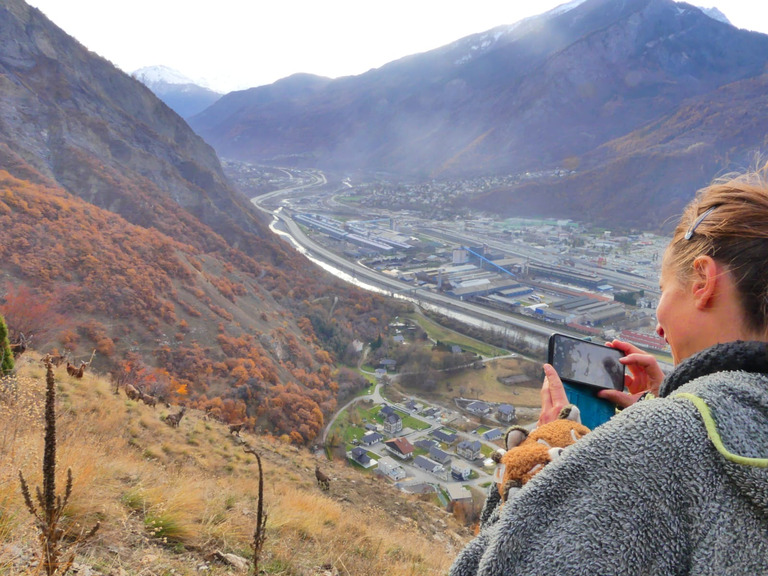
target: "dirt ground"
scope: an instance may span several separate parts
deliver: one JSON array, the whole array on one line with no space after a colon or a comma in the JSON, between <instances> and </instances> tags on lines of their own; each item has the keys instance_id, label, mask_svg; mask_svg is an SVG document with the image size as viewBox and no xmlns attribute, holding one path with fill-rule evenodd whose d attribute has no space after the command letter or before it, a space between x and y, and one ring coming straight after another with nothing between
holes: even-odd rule
<instances>
[{"instance_id":1,"label":"dirt ground","mask_svg":"<svg viewBox=\"0 0 768 576\"><path fill-rule=\"evenodd\" d=\"M519 358L500 358L484 363L485 368L477 369L471 368L458 371L441 373L434 390L399 388L405 396L414 395L427 399L440 405L454 407L454 398L460 397L473 398L489 402L508 403L516 407L519 419L536 420L541 405L540 392L543 375L533 378L528 374L532 374L538 369L532 366L530 361ZM524 369L527 364L527 373Z\"/></svg>"}]
</instances>

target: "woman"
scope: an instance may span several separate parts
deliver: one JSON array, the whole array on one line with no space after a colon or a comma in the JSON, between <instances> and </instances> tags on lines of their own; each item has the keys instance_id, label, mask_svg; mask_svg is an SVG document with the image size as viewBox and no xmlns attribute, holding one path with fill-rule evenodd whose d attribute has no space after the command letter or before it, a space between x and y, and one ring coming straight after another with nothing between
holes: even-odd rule
<instances>
[{"instance_id":1,"label":"woman","mask_svg":"<svg viewBox=\"0 0 768 576\"><path fill-rule=\"evenodd\" d=\"M486 522L477 538L460 553L451 570L452 575L673 575L768 574L768 177L768 165L760 171L716 183L700 191L684 213L663 258L657 332L669 343L676 367L665 379L654 358L630 345L615 340L611 345L628 353L623 360L631 372L626 381L631 394L611 399L627 406L648 389L660 397L635 403L566 450L561 459L551 463ZM566 401L561 381L551 366L546 366L541 423L551 420Z\"/></svg>"}]
</instances>

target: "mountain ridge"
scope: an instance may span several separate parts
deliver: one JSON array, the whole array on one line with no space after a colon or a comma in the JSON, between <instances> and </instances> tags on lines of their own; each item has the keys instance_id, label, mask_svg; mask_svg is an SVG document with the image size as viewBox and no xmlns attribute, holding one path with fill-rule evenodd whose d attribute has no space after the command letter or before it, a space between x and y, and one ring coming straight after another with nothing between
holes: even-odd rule
<instances>
[{"instance_id":1,"label":"mountain ridge","mask_svg":"<svg viewBox=\"0 0 768 576\"><path fill-rule=\"evenodd\" d=\"M609 160L600 156L605 144L658 122L690 99L712 94L722 86L761 75L768 61L768 36L736 29L690 5L669 0L587 0L568 9L527 19L516 25L474 35L429 52L406 57L360 75L328 81L312 90L286 93L281 101L264 98L274 87L262 87L227 95L189 122L224 157L260 163L280 162L343 172L383 173L398 177L423 179L512 174L573 166L592 172ZM713 156L708 174L685 181L688 196L717 172L727 169ZM731 159L743 162L762 140L739 141ZM635 225L654 226L651 213L633 214ZM575 192L584 203L595 201L584 186ZM621 215L610 212L599 223L615 222Z\"/></svg>"},{"instance_id":2,"label":"mountain ridge","mask_svg":"<svg viewBox=\"0 0 768 576\"><path fill-rule=\"evenodd\" d=\"M343 365L355 361L352 340L370 341L400 306L346 285L320 271L272 233L261 215L229 182L214 151L145 86L86 49L21 0L0 0L0 309L13 333L23 333L36 344L64 351L73 359L93 360L93 366L103 372L119 371L129 363L142 365L159 395L181 396L189 407L216 409L223 419L243 421L247 427L273 431L298 444L311 443L336 404L365 385L364 379ZM30 310L35 310L34 330L23 326ZM329 318L328 301L337 301Z\"/></svg>"}]
</instances>

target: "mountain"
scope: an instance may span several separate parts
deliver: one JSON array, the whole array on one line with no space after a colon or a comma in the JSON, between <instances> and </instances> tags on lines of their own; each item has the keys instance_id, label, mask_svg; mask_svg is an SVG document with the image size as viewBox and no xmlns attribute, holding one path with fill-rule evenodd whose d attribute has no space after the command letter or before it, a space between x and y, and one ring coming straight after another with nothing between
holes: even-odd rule
<instances>
[{"instance_id":1,"label":"mountain","mask_svg":"<svg viewBox=\"0 0 768 576\"><path fill-rule=\"evenodd\" d=\"M142 68L133 72L132 76L144 84L159 98L183 118L188 118L206 109L220 98L221 94L198 84L174 70L164 66L152 66Z\"/></svg>"},{"instance_id":2,"label":"mountain","mask_svg":"<svg viewBox=\"0 0 768 576\"><path fill-rule=\"evenodd\" d=\"M746 163L751 153L762 145L762 137L733 138L731 125L710 120L705 148L689 149L682 138L652 155L625 157L627 139L649 134L692 106L704 106L726 88L739 93L740 82L760 81L768 62L768 36L737 29L690 5L669 0L589 0L568 4L546 14L459 40L437 50L404 58L358 76L301 83L288 91L278 84L228 94L189 122L224 157L267 163L277 161L344 171L359 170L419 178L462 177L533 172L564 168L577 174L555 183L567 200L556 215L578 217L584 204L600 206L593 186L616 183L618 165L650 162L645 166L635 166L620 195L615 187L603 194L633 198L639 211L593 210L594 217L604 224L625 223L653 228L657 213L666 213L714 175L733 164ZM497 191L475 201L475 206L505 213L546 213L553 203L532 194L548 190L550 181ZM767 119L759 96L742 102L733 115L745 114L764 127ZM649 193L669 178L676 184L659 197L663 205L652 205ZM693 164L697 169L681 175L676 173L678 159L683 173ZM728 139L727 154L718 141Z\"/></svg>"},{"instance_id":3,"label":"mountain","mask_svg":"<svg viewBox=\"0 0 768 576\"><path fill-rule=\"evenodd\" d=\"M337 404L366 384L363 378L338 366L353 340L371 341L399 306L351 288L318 271L273 236L246 198L231 186L214 151L145 86L86 49L21 0L0 0L0 311L12 331L25 334L42 353L56 348L102 372L141 371L146 390L216 413L224 420L242 420L250 427L262 427L297 443L311 442Z\"/></svg>"}]
</instances>

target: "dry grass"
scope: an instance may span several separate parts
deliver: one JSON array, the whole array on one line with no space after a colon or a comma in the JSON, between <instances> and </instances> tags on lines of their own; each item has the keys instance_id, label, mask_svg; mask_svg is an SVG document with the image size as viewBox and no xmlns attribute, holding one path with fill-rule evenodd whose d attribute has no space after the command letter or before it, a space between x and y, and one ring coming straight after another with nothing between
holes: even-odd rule
<instances>
[{"instance_id":1,"label":"dry grass","mask_svg":"<svg viewBox=\"0 0 768 576\"><path fill-rule=\"evenodd\" d=\"M200 414L189 410L176 430L160 421L167 410L153 409L114 395L108 382L88 372L82 380L72 379L62 367L55 372L58 385L58 470L72 469L74 484L67 512L71 530L101 522L100 532L82 550L75 562L91 567L92 574L194 574L205 561L206 555L216 550L248 557L255 524L258 487L255 457L244 453L223 424L203 420ZM427 502L397 492L384 481L376 481L341 462L319 462L333 479L329 493L319 491L314 480L315 455L272 439L247 435L247 442L260 452L264 468L267 535L259 566L266 574L311 575L320 565L334 565L340 574L444 574L461 546L472 537L446 513ZM31 353L22 357L15 391L4 386L0 397L0 575L34 574L35 535L19 489L17 471L22 469L30 485L39 485L43 443L44 370ZM209 562L207 574L229 574L231 567Z\"/></svg>"}]
</instances>

